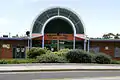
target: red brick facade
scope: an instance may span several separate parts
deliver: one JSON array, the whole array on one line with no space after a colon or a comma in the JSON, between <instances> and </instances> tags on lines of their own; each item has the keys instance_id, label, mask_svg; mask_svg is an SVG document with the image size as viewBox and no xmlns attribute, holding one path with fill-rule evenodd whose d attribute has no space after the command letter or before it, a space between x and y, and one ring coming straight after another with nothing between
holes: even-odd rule
<instances>
[{"instance_id":1,"label":"red brick facade","mask_svg":"<svg viewBox=\"0 0 120 80\"><path fill-rule=\"evenodd\" d=\"M95 47L99 47L99 52L101 52L105 53L109 55L114 59L120 60L120 56L117 56L116 58L115 53L115 49L116 47L120 48L120 41L114 40L102 40L96 41L98 40L93 40L91 41L90 42L90 48ZM120 53L119 52L119 54L120 54Z\"/></svg>"},{"instance_id":2,"label":"red brick facade","mask_svg":"<svg viewBox=\"0 0 120 80\"><path fill-rule=\"evenodd\" d=\"M11 40L7 39L9 40L0 39L0 59L9 59L13 58L13 48L18 46L22 46L26 47L27 45L27 40ZM8 43L9 47L10 48L3 47L3 45L7 45Z\"/></svg>"},{"instance_id":3,"label":"red brick facade","mask_svg":"<svg viewBox=\"0 0 120 80\"><path fill-rule=\"evenodd\" d=\"M95 50L95 47L97 52L102 52L109 55L114 59L120 60L120 52L119 54L120 50L120 40L96 40L92 39L94 40L90 40L90 51L93 47ZM26 48L27 46L27 42L28 44L27 39L19 39L21 40L17 39L0 39L0 59L10 59L15 57L13 56L14 50L12 50L18 46L22 46ZM7 45L5 44L9 44L9 48L4 47L3 45ZM117 54L115 53L116 51L116 46L118 50Z\"/></svg>"}]
</instances>

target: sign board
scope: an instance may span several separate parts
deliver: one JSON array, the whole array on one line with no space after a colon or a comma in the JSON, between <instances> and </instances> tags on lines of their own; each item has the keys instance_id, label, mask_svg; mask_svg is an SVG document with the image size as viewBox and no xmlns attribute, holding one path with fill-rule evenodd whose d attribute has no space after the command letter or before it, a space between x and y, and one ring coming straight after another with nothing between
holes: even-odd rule
<instances>
[{"instance_id":1,"label":"sign board","mask_svg":"<svg viewBox=\"0 0 120 80\"><path fill-rule=\"evenodd\" d=\"M74 38L73 34L45 34L44 36L45 40L73 40L73 36Z\"/></svg>"},{"instance_id":2,"label":"sign board","mask_svg":"<svg viewBox=\"0 0 120 80\"><path fill-rule=\"evenodd\" d=\"M10 44L3 44L2 47L5 48L9 49L10 48Z\"/></svg>"}]
</instances>

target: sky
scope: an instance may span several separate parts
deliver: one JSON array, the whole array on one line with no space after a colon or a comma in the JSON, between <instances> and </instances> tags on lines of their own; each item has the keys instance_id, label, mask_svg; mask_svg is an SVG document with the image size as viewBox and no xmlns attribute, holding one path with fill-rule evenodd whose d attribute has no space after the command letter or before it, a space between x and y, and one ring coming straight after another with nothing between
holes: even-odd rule
<instances>
[{"instance_id":1,"label":"sky","mask_svg":"<svg viewBox=\"0 0 120 80\"><path fill-rule=\"evenodd\" d=\"M89 37L102 37L103 34L109 33L113 33L115 34L120 33L120 0L0 0L0 36L4 35L8 35L10 32L11 36L13 36L17 34L20 36L23 35L25 35L26 31L31 29L32 25L33 22L37 15L39 15L42 11L46 9L46 8L59 6L67 8L71 8L74 11L80 16L80 20L82 21L85 28L86 34Z\"/></svg>"}]
</instances>

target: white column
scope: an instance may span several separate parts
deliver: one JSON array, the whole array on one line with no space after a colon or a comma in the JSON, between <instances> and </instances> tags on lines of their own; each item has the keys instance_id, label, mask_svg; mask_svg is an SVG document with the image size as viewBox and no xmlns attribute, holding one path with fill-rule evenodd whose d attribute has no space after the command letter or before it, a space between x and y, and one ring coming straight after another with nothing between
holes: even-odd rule
<instances>
[{"instance_id":1,"label":"white column","mask_svg":"<svg viewBox=\"0 0 120 80\"><path fill-rule=\"evenodd\" d=\"M60 47L59 42L59 38L57 41L57 50L61 49L58 47Z\"/></svg>"},{"instance_id":2,"label":"white column","mask_svg":"<svg viewBox=\"0 0 120 80\"><path fill-rule=\"evenodd\" d=\"M75 49L75 35L74 33L73 42L73 49Z\"/></svg>"},{"instance_id":3,"label":"white column","mask_svg":"<svg viewBox=\"0 0 120 80\"><path fill-rule=\"evenodd\" d=\"M42 48L44 48L44 35L43 33L42 40Z\"/></svg>"},{"instance_id":4,"label":"white column","mask_svg":"<svg viewBox=\"0 0 120 80\"><path fill-rule=\"evenodd\" d=\"M84 51L86 51L86 38L84 41Z\"/></svg>"},{"instance_id":5,"label":"white column","mask_svg":"<svg viewBox=\"0 0 120 80\"><path fill-rule=\"evenodd\" d=\"M89 53L90 45L90 40L88 38L88 51Z\"/></svg>"}]
</instances>

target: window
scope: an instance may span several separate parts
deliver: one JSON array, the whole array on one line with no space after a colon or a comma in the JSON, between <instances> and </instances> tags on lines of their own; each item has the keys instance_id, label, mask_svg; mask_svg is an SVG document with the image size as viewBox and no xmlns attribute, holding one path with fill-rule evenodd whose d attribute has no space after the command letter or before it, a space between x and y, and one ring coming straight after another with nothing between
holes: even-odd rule
<instances>
[{"instance_id":1,"label":"window","mask_svg":"<svg viewBox=\"0 0 120 80\"><path fill-rule=\"evenodd\" d=\"M91 46L90 51L92 51L96 53L100 52L99 51L99 47L95 46L97 47L92 47Z\"/></svg>"},{"instance_id":2,"label":"window","mask_svg":"<svg viewBox=\"0 0 120 80\"><path fill-rule=\"evenodd\" d=\"M120 48L119 47L115 47L114 57L115 56L116 57L120 57Z\"/></svg>"}]
</instances>

